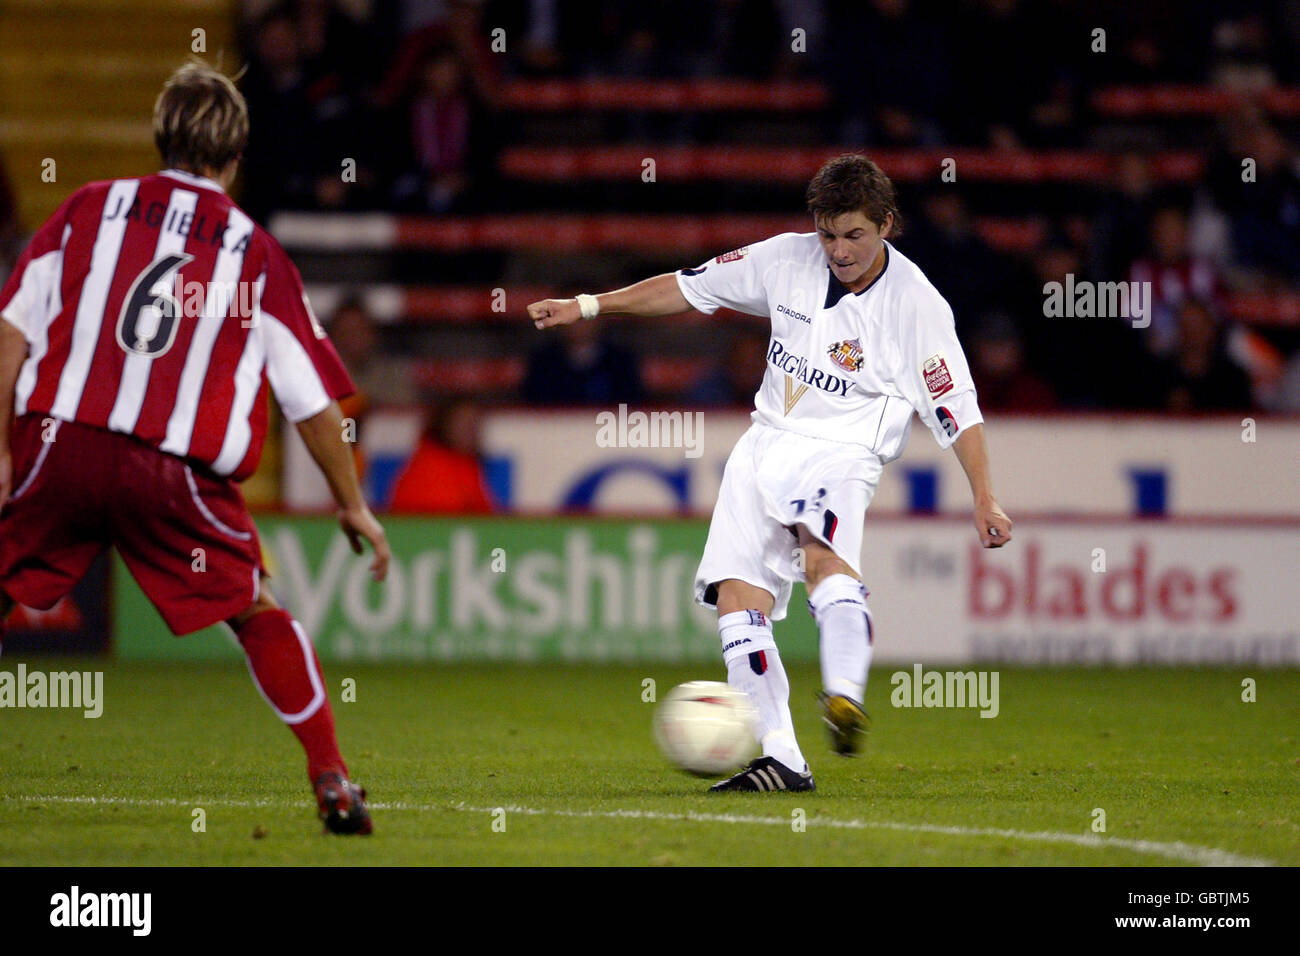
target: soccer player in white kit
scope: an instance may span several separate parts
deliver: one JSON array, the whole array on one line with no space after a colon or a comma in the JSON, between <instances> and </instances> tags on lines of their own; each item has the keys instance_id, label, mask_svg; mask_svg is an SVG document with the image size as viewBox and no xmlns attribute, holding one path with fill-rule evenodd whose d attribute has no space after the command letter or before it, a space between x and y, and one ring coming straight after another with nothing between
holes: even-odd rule
<instances>
[{"instance_id":1,"label":"soccer player in white kit","mask_svg":"<svg viewBox=\"0 0 1300 956\"><path fill-rule=\"evenodd\" d=\"M999 548L1011 540L1011 522L993 496L981 413L949 305L919 269L887 240L902 229L893 184L871 160L851 153L826 162L807 188L815 232L783 234L716 257L700 266L658 276L613 292L532 303L527 310L539 330L608 312L650 317L723 307L771 319L766 372L756 398L752 424L730 453L695 584L697 602L715 608L729 684L746 692L756 706L762 757L711 789L751 791L813 790L814 783L796 739L789 704L789 684L773 637L772 622L785 618L794 581L804 580L819 633L824 715L836 753L855 754L866 719L862 705L872 651L872 630L860 568L864 518L885 464L902 454L915 412L945 448L952 446L969 480L981 545Z\"/></svg>"}]
</instances>

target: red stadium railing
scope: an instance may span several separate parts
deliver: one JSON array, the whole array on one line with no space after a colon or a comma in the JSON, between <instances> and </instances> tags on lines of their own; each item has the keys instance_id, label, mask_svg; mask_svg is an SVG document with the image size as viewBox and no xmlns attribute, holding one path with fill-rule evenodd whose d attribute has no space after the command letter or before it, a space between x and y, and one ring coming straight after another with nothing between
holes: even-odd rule
<instances>
[{"instance_id":1,"label":"red stadium railing","mask_svg":"<svg viewBox=\"0 0 1300 956\"><path fill-rule=\"evenodd\" d=\"M526 360L519 356L504 357L429 358L418 361L415 366L415 377L421 386L446 392L479 393L513 393L522 385L526 369ZM683 392L704 373L709 363L708 358L651 356L644 357L640 365L641 380L648 391L657 394Z\"/></svg>"},{"instance_id":2,"label":"red stadium railing","mask_svg":"<svg viewBox=\"0 0 1300 956\"><path fill-rule=\"evenodd\" d=\"M660 147L642 146L593 146L581 148L519 147L505 151L498 166L508 178L549 183L590 180L639 182L646 157L654 159L656 180L805 183L827 159L851 149L843 148L737 147ZM873 149L869 154L893 180L903 182L938 181L948 159L959 180L1090 183L1104 180L1113 175L1118 159L1114 153L1099 151L1001 151L958 149L899 150ZM1198 153L1169 151L1149 155L1151 174L1158 182L1195 182L1204 173L1205 159Z\"/></svg>"},{"instance_id":3,"label":"red stadium railing","mask_svg":"<svg viewBox=\"0 0 1300 956\"><path fill-rule=\"evenodd\" d=\"M1233 318L1252 325L1275 327L1300 327L1300 292L1288 291L1277 293L1245 293L1229 297L1225 303L1225 312Z\"/></svg>"},{"instance_id":4,"label":"red stadium railing","mask_svg":"<svg viewBox=\"0 0 1300 956\"><path fill-rule=\"evenodd\" d=\"M820 81L757 82L738 79L533 79L517 79L503 85L499 103L515 112L616 111L788 112L819 111L830 103L826 88ZM1274 87L1255 92L1225 90L1216 86L1158 85L1106 87L1092 95L1092 108L1103 115L1117 118L1155 116L1217 116L1251 103L1279 116L1300 116L1300 87Z\"/></svg>"},{"instance_id":5,"label":"red stadium railing","mask_svg":"<svg viewBox=\"0 0 1300 956\"><path fill-rule=\"evenodd\" d=\"M383 286L362 289L361 296L372 317L381 324L403 323L437 325L480 324L494 322L505 324L523 322L525 305L548 297L569 295L573 291L541 286ZM1265 327L1300 327L1300 292L1287 291L1279 293L1240 293L1226 296L1222 303L1225 316L1250 325ZM309 284L308 292L318 312L329 316L342 298L346 286ZM721 309L710 318L693 311L687 319L765 324L766 320ZM1023 228L1033 231L1032 224L1009 223L1008 232ZM472 378L480 374L476 371L468 373Z\"/></svg>"},{"instance_id":6,"label":"red stadium railing","mask_svg":"<svg viewBox=\"0 0 1300 956\"><path fill-rule=\"evenodd\" d=\"M669 80L597 79L589 80L517 80L504 83L499 101L505 109L521 112L606 111L765 111L790 112L822 110L830 103L827 90L820 81ZM1231 111L1251 102L1274 114L1284 116L1300 116L1300 89L1281 86L1250 93L1200 85L1155 84L1097 89L1091 100L1094 110L1114 118L1154 116L1211 116Z\"/></svg>"},{"instance_id":7,"label":"red stadium railing","mask_svg":"<svg viewBox=\"0 0 1300 956\"><path fill-rule=\"evenodd\" d=\"M330 316L348 294L356 292L373 320L380 324L477 325L496 322L504 324L518 323L524 320L524 310L528 303L547 298L571 296L574 290L539 286L399 286L389 285L369 286L357 291L344 285L308 283L307 291L315 309L321 315ZM686 314L687 320L752 321L766 325L766 319L720 309L710 317L695 311Z\"/></svg>"},{"instance_id":8,"label":"red stadium railing","mask_svg":"<svg viewBox=\"0 0 1300 956\"><path fill-rule=\"evenodd\" d=\"M824 108L828 101L826 89L820 82L808 81L771 83L737 80L685 80L679 81L598 79L594 80L518 80L505 83L500 98L502 107L516 112L605 111L814 111Z\"/></svg>"},{"instance_id":9,"label":"red stadium railing","mask_svg":"<svg viewBox=\"0 0 1300 956\"><path fill-rule=\"evenodd\" d=\"M1272 88L1252 93L1203 86L1181 85L1151 85L1147 86L1113 87L1099 90L1092 97L1093 108L1100 114L1114 118L1188 116L1209 117L1234 111L1248 105L1256 105L1275 115L1290 117L1300 116L1300 89L1283 87Z\"/></svg>"},{"instance_id":10,"label":"red stadium railing","mask_svg":"<svg viewBox=\"0 0 1300 956\"><path fill-rule=\"evenodd\" d=\"M356 217L335 214L281 213L272 219L272 232L289 249L317 251L416 250L451 253L481 250L502 250L526 252L586 252L615 250L659 254L671 253L689 263L698 257L716 254L782 232L811 232L807 215L739 215L706 217L683 215L515 215L472 217L408 217L373 214ZM1045 226L1037 219L976 218L975 230L993 246L1011 251L1031 249L1040 241Z\"/></svg>"}]
</instances>

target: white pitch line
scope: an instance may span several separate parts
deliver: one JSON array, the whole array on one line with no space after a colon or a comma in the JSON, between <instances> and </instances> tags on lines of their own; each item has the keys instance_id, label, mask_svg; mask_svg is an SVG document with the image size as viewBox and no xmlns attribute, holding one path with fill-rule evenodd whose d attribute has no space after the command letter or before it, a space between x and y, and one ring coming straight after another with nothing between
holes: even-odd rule
<instances>
[{"instance_id":1,"label":"white pitch line","mask_svg":"<svg viewBox=\"0 0 1300 956\"><path fill-rule=\"evenodd\" d=\"M806 822L809 827L856 830L886 830L956 836L991 837L1049 843L1062 843L1097 849L1120 848L1205 866L1274 866L1273 861L1243 856L1215 848L1202 847L1181 842L1165 842L1082 834L991 828L981 828L820 817L809 817ZM590 811L557 810L510 806L489 808L455 805L454 809L470 812L490 813L498 809L526 815L544 815L580 818L639 819L663 821L704 822L790 826L791 818L691 812L673 813L634 810Z\"/></svg>"},{"instance_id":2,"label":"white pitch line","mask_svg":"<svg viewBox=\"0 0 1300 956\"><path fill-rule=\"evenodd\" d=\"M964 837L988 837L1032 842L1066 844L1093 849L1123 849L1201 866L1228 867L1256 867L1277 865L1269 860L1245 856L1216 848L1198 846L1179 841L1170 842L1058 832L952 826L809 816L806 822L809 827L849 830L883 830ZM463 804L419 804L400 802L369 802L374 810L405 812L439 812L448 811L489 814L498 810L521 815L589 819L645 820L663 822L691 822L760 825L789 827L792 819L785 817L693 812L672 813L646 810L624 809L606 811L553 809L506 805L485 808ZM165 807L223 806L247 808L287 808L298 805L274 800L193 799L161 798L148 799L82 796L18 796L6 798L31 803L44 803Z\"/></svg>"}]
</instances>

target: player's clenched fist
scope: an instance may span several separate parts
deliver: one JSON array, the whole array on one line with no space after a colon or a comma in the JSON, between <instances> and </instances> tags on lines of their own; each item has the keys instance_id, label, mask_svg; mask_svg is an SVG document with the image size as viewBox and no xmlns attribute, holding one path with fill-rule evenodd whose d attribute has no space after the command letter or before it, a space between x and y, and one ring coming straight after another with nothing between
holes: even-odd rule
<instances>
[{"instance_id":1,"label":"player's clenched fist","mask_svg":"<svg viewBox=\"0 0 1300 956\"><path fill-rule=\"evenodd\" d=\"M984 548L1000 548L1011 540L1012 521L994 500L977 504L975 511L975 522Z\"/></svg>"},{"instance_id":2,"label":"player's clenched fist","mask_svg":"<svg viewBox=\"0 0 1300 956\"><path fill-rule=\"evenodd\" d=\"M527 308L529 316L534 322L536 328L543 329L555 326L571 324L581 318L581 312L577 299L547 299L532 303Z\"/></svg>"}]
</instances>

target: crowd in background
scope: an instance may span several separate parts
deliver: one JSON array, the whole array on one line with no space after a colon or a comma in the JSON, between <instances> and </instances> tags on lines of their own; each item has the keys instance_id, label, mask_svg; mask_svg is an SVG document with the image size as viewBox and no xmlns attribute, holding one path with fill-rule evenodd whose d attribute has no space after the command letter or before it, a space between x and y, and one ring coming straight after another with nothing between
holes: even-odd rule
<instances>
[{"instance_id":1,"label":"crowd in background","mask_svg":"<svg viewBox=\"0 0 1300 956\"><path fill-rule=\"evenodd\" d=\"M261 222L279 209L386 210L434 216L501 212L495 157L523 135L500 107L502 84L513 78L732 78L822 81L830 97L815 123L827 148L968 147L988 150L1102 148L1120 156L1114 178L1080 187L1030 190L1032 208L1007 210L1044 224L1036 247L1013 255L989 245L977 228L971 192L938 183L901 191L909 226L898 247L920 264L953 306L985 408L1031 412L1057 409L1238 410L1300 411L1300 342L1294 329L1261 330L1233 321L1223 306L1234 293L1282 295L1300 284L1300 152L1286 123L1254 107L1206 119L1200 128L1157 120L1120 129L1096 113L1092 94L1107 86L1178 83L1249 92L1300 83L1300 0L1032 2L1011 0L678 0L602 5L557 0L242 0L239 33L252 126L239 200ZM589 328L538 344L517 397L531 403L605 403L646 398L636 364L645 357ZM1043 285L1071 274L1080 280L1149 282L1153 291L1152 326L1140 337L1119 324L1043 319ZM701 404L748 405L761 372L760 335L738 328L685 398ZM407 355L373 342L355 348L372 366L355 370L383 400L408 400L416 394ZM1169 187L1153 173L1151 156L1170 148L1193 149L1208 159L1200 181ZM375 338L363 305L352 299L333 324L338 337ZM709 143L709 128L697 119L655 128L668 141ZM16 228L12 201L0 172L0 249ZM340 177L337 142L345 140L356 171L350 180ZM506 52L491 51L491 30L505 29ZM1096 52L1092 29L1106 23L1105 55ZM1255 160L1254 181L1242 181L1242 157ZM646 132L633 118L626 127L629 143Z\"/></svg>"},{"instance_id":2,"label":"crowd in background","mask_svg":"<svg viewBox=\"0 0 1300 956\"><path fill-rule=\"evenodd\" d=\"M1300 407L1300 365L1289 357L1295 342L1271 340L1226 320L1221 305L1229 292L1285 290L1300 278L1300 156L1287 134L1262 113L1247 110L1218 120L1203 181L1168 189L1151 172L1148 156L1171 146L1156 123L1118 140L1092 112L1092 92L1106 84L1181 83L1251 91L1300 81L1300 2L1036 4L1009 0L680 0L595 6L558 0L457 0L248 2L242 26L253 134L245 167L243 202L259 218L278 208L383 209L434 214L493 211L494 157L513 137L497 106L502 81L510 77L816 79L830 92L819 128L828 147L1105 148L1123 153L1114 179L1083 190L1044 191L1032 213L1048 221L1041 244L1026 255L1003 254L980 238L962 190L905 190L912 222L899 246L921 264L953 305L987 406L1024 411L1085 407L1184 410ZM637 362L618 345L590 335L539 345L521 390L524 400L557 403L639 399L637 375L609 375L608 364ZM1154 291L1153 329L1145 337L1042 321L1042 284L1069 274L1079 279L1149 281ZM737 375L721 360L689 393L699 401L732 401L750 389L726 387ZM354 186L341 184L334 150L317 148L345 130L362 145ZM672 141L707 140L707 131L688 121L655 130ZM1105 56L1088 40L1092 22L1107 23ZM1257 181L1242 183L1241 156L1257 160ZM505 53L492 53L490 31L500 27L508 38ZM1085 38L1070 48L1043 39L1065 35Z\"/></svg>"}]
</instances>

